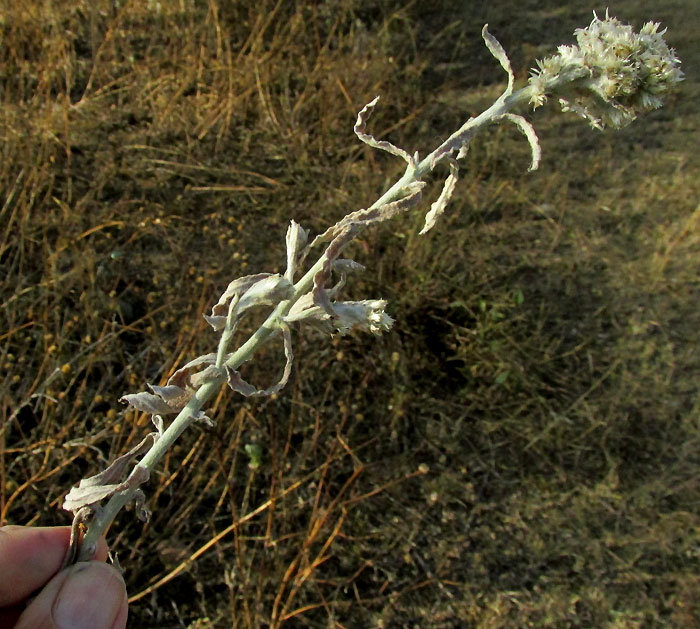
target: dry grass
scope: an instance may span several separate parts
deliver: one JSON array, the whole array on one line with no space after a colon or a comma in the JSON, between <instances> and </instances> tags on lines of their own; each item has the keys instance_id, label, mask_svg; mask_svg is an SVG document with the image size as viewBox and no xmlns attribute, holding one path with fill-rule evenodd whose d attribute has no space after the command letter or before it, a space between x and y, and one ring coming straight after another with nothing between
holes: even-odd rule
<instances>
[{"instance_id":1,"label":"dry grass","mask_svg":"<svg viewBox=\"0 0 700 629\"><path fill-rule=\"evenodd\" d=\"M218 427L185 435L147 488L154 519L145 527L124 513L110 533L132 596L132 627L694 627L700 625L700 480L698 258L700 251L700 160L696 149L698 84L697 2L623 2L612 11L626 21L663 20L688 74L681 93L668 106L620 133L602 135L550 109L534 114L546 158L539 173L526 175L527 146L513 129L498 129L475 145L447 221L420 239L417 216L371 233L356 252L369 271L349 288L355 297L388 297L398 323L383 339L297 337L297 363L292 384L274 400L244 403L223 391L212 412ZM115 404L119 395L165 379L179 363L213 347L201 316L230 279L242 274L283 268L283 234L290 217L315 230L372 201L402 167L353 141L351 129L357 110L377 93L384 97L371 127L409 149L428 149L497 94L503 77L478 38L484 21L510 52L521 79L532 62L590 20L585 2L492 3L489 9L451 3L383 2L113 2L6 3L0 15L0 264L3 270L1 342L0 523L66 524L59 506L67 489L142 438L148 421ZM252 381L274 380L282 364L274 352L248 367ZM253 470L245 445L262 446L262 464Z\"/></svg>"}]
</instances>

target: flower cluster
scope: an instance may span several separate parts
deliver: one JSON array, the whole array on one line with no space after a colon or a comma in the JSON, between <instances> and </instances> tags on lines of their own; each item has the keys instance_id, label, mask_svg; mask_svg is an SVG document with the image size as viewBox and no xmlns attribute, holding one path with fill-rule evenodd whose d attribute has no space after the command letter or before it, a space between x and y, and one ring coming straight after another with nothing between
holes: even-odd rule
<instances>
[{"instance_id":1,"label":"flower cluster","mask_svg":"<svg viewBox=\"0 0 700 629\"><path fill-rule=\"evenodd\" d=\"M592 126L601 129L607 126L620 128L632 122L638 114L658 108L662 105L662 99L683 77L679 60L663 39L658 23L647 22L637 34L633 28L608 15L601 21L594 12L594 19L587 28L575 30L578 45L559 46L557 54L538 61L538 68L533 70L529 83L532 90L531 103L536 107L544 103L549 95L558 96L563 111L572 111L588 120Z\"/></svg>"},{"instance_id":2,"label":"flower cluster","mask_svg":"<svg viewBox=\"0 0 700 629\"><path fill-rule=\"evenodd\" d=\"M314 324L323 331L331 333L335 330L342 335L347 334L354 329L368 332L377 335L390 330L394 321L390 316L385 313L387 302L381 299L369 300L336 302L332 304L332 314L330 314L321 307L313 305L310 298L299 300L284 321L288 322L300 321L304 320Z\"/></svg>"}]
</instances>

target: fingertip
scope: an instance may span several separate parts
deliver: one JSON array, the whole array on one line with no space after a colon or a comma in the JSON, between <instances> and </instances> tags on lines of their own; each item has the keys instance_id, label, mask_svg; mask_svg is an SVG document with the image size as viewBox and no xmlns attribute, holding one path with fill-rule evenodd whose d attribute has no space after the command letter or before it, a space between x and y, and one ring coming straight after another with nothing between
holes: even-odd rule
<instances>
[{"instance_id":1,"label":"fingertip","mask_svg":"<svg viewBox=\"0 0 700 629\"><path fill-rule=\"evenodd\" d=\"M52 527L32 527L8 525L0 528L0 566L2 570L2 577L0 581L0 607L5 607L20 603L38 589L44 586L61 568L69 546L70 526ZM103 537L99 542L93 560L104 563L108 556L108 546Z\"/></svg>"},{"instance_id":2,"label":"fingertip","mask_svg":"<svg viewBox=\"0 0 700 629\"><path fill-rule=\"evenodd\" d=\"M78 563L61 572L52 579L23 613L16 629L25 629L42 626L76 629L121 629L125 626L128 612L126 590L121 574L113 567L101 562L94 561Z\"/></svg>"},{"instance_id":3,"label":"fingertip","mask_svg":"<svg viewBox=\"0 0 700 629\"><path fill-rule=\"evenodd\" d=\"M0 528L0 566L2 566L3 577L0 581L0 606L5 606L20 602L55 575L60 568L67 549L70 532L70 527L28 527L9 525Z\"/></svg>"}]
</instances>

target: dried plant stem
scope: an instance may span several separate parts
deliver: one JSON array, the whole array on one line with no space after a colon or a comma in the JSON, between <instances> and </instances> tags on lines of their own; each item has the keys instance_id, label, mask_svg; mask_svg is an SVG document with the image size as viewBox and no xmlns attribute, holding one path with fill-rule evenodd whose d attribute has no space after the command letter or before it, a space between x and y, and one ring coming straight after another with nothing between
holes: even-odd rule
<instances>
[{"instance_id":1,"label":"dried plant stem","mask_svg":"<svg viewBox=\"0 0 700 629\"><path fill-rule=\"evenodd\" d=\"M531 87L526 87L497 100L493 105L476 117L467 122L431 153L422 160L409 165L404 175L375 202L369 209L377 208L401 198L409 185L420 180L424 175L433 170L436 164L477 134L489 124L512 109L527 103L531 96ZM202 385L143 457L136 467L143 468L149 475L168 450L198 415L226 380L224 373L220 376ZM279 331L282 320L296 302L311 289L315 276L323 267L324 261L322 256L294 286L294 292L290 299L281 302L248 340L223 362L226 367L237 369ZM137 487L129 487L114 494L104 507L98 508L83 538L77 560L86 561L92 559L99 540L105 533L120 510L134 497ZM220 367L231 336L227 329L222 335L217 354Z\"/></svg>"}]
</instances>

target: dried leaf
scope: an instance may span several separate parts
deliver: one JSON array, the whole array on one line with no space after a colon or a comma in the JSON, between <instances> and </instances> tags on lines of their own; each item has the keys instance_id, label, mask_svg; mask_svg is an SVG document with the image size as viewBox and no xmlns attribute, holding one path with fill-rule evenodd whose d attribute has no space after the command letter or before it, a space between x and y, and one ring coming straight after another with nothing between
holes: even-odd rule
<instances>
[{"instance_id":1,"label":"dried leaf","mask_svg":"<svg viewBox=\"0 0 700 629\"><path fill-rule=\"evenodd\" d=\"M175 372L170 378L166 386L148 385L153 393L143 392L121 396L120 401L128 404L140 411L155 415L171 414L180 412L188 403L198 388L204 384L222 377L222 371L212 363L216 360L216 355L212 353L198 357ZM191 374L191 370L204 364L209 365L200 373Z\"/></svg>"},{"instance_id":2,"label":"dried leaf","mask_svg":"<svg viewBox=\"0 0 700 629\"><path fill-rule=\"evenodd\" d=\"M442 190L437 200L432 204L430 209L425 218L424 228L420 231L420 235L424 234L432 228L439 217L443 214L450 199L454 191L456 183L458 179L458 169L454 163L450 163L450 173L445 182Z\"/></svg>"},{"instance_id":3,"label":"dried leaf","mask_svg":"<svg viewBox=\"0 0 700 629\"><path fill-rule=\"evenodd\" d=\"M150 449L157 437L157 433L150 433L140 443L125 454L119 457L102 472L94 476L81 480L77 487L73 487L65 497L63 505L64 510L76 512L80 508L94 504L107 497L130 486L134 483L138 485L148 480L148 470L137 465L132 472L127 480L121 483L114 482L122 478L132 459Z\"/></svg>"},{"instance_id":4,"label":"dried leaf","mask_svg":"<svg viewBox=\"0 0 700 629\"><path fill-rule=\"evenodd\" d=\"M168 380L168 385L175 385L184 388L189 387L198 388L192 384L192 380L190 374L193 369L204 364L213 365L216 360L216 353L210 353L208 354L199 356L186 364L175 372Z\"/></svg>"},{"instance_id":5,"label":"dried leaf","mask_svg":"<svg viewBox=\"0 0 700 629\"><path fill-rule=\"evenodd\" d=\"M145 523L149 522L151 516L151 512L145 505L145 501L146 501L144 492L140 489L138 489L134 492L133 501L133 507L135 511L137 518L141 521Z\"/></svg>"},{"instance_id":6,"label":"dried leaf","mask_svg":"<svg viewBox=\"0 0 700 629\"><path fill-rule=\"evenodd\" d=\"M260 273L239 278L231 282L221 296L218 302L212 307L211 316L204 315L205 320L217 331L223 328L225 324L230 301L238 299L244 293L252 286L256 283L272 275L268 273Z\"/></svg>"},{"instance_id":7,"label":"dried leaf","mask_svg":"<svg viewBox=\"0 0 700 629\"><path fill-rule=\"evenodd\" d=\"M287 324L281 324L280 328L283 334L284 348L286 361L283 373L278 383L266 389L262 390L258 389L244 380L239 372L227 366L226 368L228 375L228 384L231 389L247 397L271 396L281 390L287 383L290 375L293 361L293 357L291 333Z\"/></svg>"},{"instance_id":8,"label":"dried leaf","mask_svg":"<svg viewBox=\"0 0 700 629\"><path fill-rule=\"evenodd\" d=\"M305 297L309 298L304 306L292 312L283 319L286 323L299 322L303 322L314 327L323 334L333 334L334 328L330 322L331 316L320 307L313 305L312 294L308 293Z\"/></svg>"},{"instance_id":9,"label":"dried leaf","mask_svg":"<svg viewBox=\"0 0 700 629\"><path fill-rule=\"evenodd\" d=\"M149 433L142 441L126 453L120 456L111 463L103 472L83 480L78 485L82 487L101 485L111 483L121 478L126 470L132 459L148 451L157 440L157 433Z\"/></svg>"},{"instance_id":10,"label":"dried leaf","mask_svg":"<svg viewBox=\"0 0 700 629\"><path fill-rule=\"evenodd\" d=\"M190 396L186 390L176 385L158 386L149 384L148 386L154 394L158 396L170 406L171 408L179 410L185 406Z\"/></svg>"},{"instance_id":11,"label":"dried leaf","mask_svg":"<svg viewBox=\"0 0 700 629\"><path fill-rule=\"evenodd\" d=\"M158 396L147 392L141 392L133 394L126 394L119 399L120 402L128 404L141 412L152 414L168 414L173 412L169 405Z\"/></svg>"},{"instance_id":12,"label":"dried leaf","mask_svg":"<svg viewBox=\"0 0 700 629\"><path fill-rule=\"evenodd\" d=\"M163 420L162 416L158 415L151 415L151 419L156 429L158 436L162 436L164 428Z\"/></svg>"},{"instance_id":13,"label":"dried leaf","mask_svg":"<svg viewBox=\"0 0 700 629\"><path fill-rule=\"evenodd\" d=\"M240 393L246 397L249 397L253 395L257 392L257 388L244 380L238 371L226 366L227 376L228 374L227 385L234 391Z\"/></svg>"},{"instance_id":14,"label":"dried leaf","mask_svg":"<svg viewBox=\"0 0 700 629\"><path fill-rule=\"evenodd\" d=\"M320 235L316 236L308 248L311 248L320 243L332 241L351 225L364 227L370 224L389 220L398 214L411 208L418 204L421 199L422 189L426 184L420 180L410 184L405 188L406 196L398 200L378 207L358 210L347 215Z\"/></svg>"},{"instance_id":15,"label":"dried leaf","mask_svg":"<svg viewBox=\"0 0 700 629\"><path fill-rule=\"evenodd\" d=\"M190 385L192 388L197 389L203 385L216 380L223 376L220 368L215 365L210 365L202 371L192 375L190 378Z\"/></svg>"},{"instance_id":16,"label":"dried leaf","mask_svg":"<svg viewBox=\"0 0 700 629\"><path fill-rule=\"evenodd\" d=\"M502 97L502 98L510 95L513 91L514 82L515 78L507 55L504 49L497 39L490 34L487 29L488 25L485 24L482 30L482 36L488 49L499 62L503 68L508 74L508 85Z\"/></svg>"},{"instance_id":17,"label":"dried leaf","mask_svg":"<svg viewBox=\"0 0 700 629\"><path fill-rule=\"evenodd\" d=\"M96 510L92 507L86 507L80 508L73 512L73 517L69 541L69 547L62 564L62 570L74 564L76 560L78 552L80 548L80 535L82 526L89 522L94 515ZM90 556L94 555L94 547L96 546L94 543L90 545Z\"/></svg>"},{"instance_id":18,"label":"dried leaf","mask_svg":"<svg viewBox=\"0 0 700 629\"><path fill-rule=\"evenodd\" d=\"M457 149L458 152L457 159L461 159L466 156L470 142L475 132L474 128L465 128L474 118L470 117L468 121L457 131L450 136L446 141L435 150L432 154L430 165L432 171L438 162Z\"/></svg>"},{"instance_id":19,"label":"dried leaf","mask_svg":"<svg viewBox=\"0 0 700 629\"><path fill-rule=\"evenodd\" d=\"M463 159L467 156L469 148L469 144L467 143L461 146L456 157L457 160Z\"/></svg>"},{"instance_id":20,"label":"dried leaf","mask_svg":"<svg viewBox=\"0 0 700 629\"><path fill-rule=\"evenodd\" d=\"M144 483L148 481L150 477L150 472L144 467L137 464L132 471L129 476L126 482L128 483L130 487L139 486Z\"/></svg>"},{"instance_id":21,"label":"dried leaf","mask_svg":"<svg viewBox=\"0 0 700 629\"><path fill-rule=\"evenodd\" d=\"M195 420L193 421L199 422L203 424L209 428L215 428L215 422L210 418L201 410L191 417Z\"/></svg>"},{"instance_id":22,"label":"dried leaf","mask_svg":"<svg viewBox=\"0 0 700 629\"><path fill-rule=\"evenodd\" d=\"M147 392L141 392L133 394L128 394L121 397L120 401L128 404L140 411L152 414L167 414L176 413L183 409L189 400L193 392L192 390L186 390L178 386L170 385L164 387L148 384L149 388L153 391L153 395Z\"/></svg>"},{"instance_id":23,"label":"dried leaf","mask_svg":"<svg viewBox=\"0 0 700 629\"><path fill-rule=\"evenodd\" d=\"M495 119L505 119L514 123L528 140L531 148L531 164L528 170L533 171L538 169L541 158L541 146L540 148L538 137L534 128L524 117L516 114L507 113Z\"/></svg>"},{"instance_id":24,"label":"dried leaf","mask_svg":"<svg viewBox=\"0 0 700 629\"><path fill-rule=\"evenodd\" d=\"M386 151L405 160L411 167L415 167L415 162L412 156L404 150L397 147L385 140L381 141L376 140L373 135L365 133L366 124L380 98L379 95L369 103L358 113L357 120L354 126L354 131L360 140L365 143L374 148Z\"/></svg>"},{"instance_id":25,"label":"dried leaf","mask_svg":"<svg viewBox=\"0 0 700 629\"><path fill-rule=\"evenodd\" d=\"M374 208L359 210L348 215L321 235L317 236L309 247L331 240L330 244L322 256L323 266L315 275L312 293L314 304L320 307L331 317L335 316L331 300L331 296L325 286L330 277L332 267L343 249L357 234L359 230L372 223L385 221L399 213L407 210L419 203L425 183L418 181L406 186L407 195L399 200Z\"/></svg>"},{"instance_id":26,"label":"dried leaf","mask_svg":"<svg viewBox=\"0 0 700 629\"><path fill-rule=\"evenodd\" d=\"M268 395L271 395L279 391L286 386L290 376L294 358L293 351L291 333L290 329L286 324L282 324L281 328L283 336L285 359L285 365L283 374L278 384L270 389Z\"/></svg>"},{"instance_id":27,"label":"dried leaf","mask_svg":"<svg viewBox=\"0 0 700 629\"><path fill-rule=\"evenodd\" d=\"M314 300L313 292L309 292L296 301L288 313L284 318L284 322L292 322L305 319L310 317L317 318L317 315L323 313L323 309L314 305Z\"/></svg>"},{"instance_id":28,"label":"dried leaf","mask_svg":"<svg viewBox=\"0 0 700 629\"><path fill-rule=\"evenodd\" d=\"M252 307L267 305L276 305L281 301L288 299L294 294L294 288L290 281L278 274L274 274L267 277L255 283L247 289L245 293L241 296L235 311L235 317L238 318L247 310Z\"/></svg>"},{"instance_id":29,"label":"dried leaf","mask_svg":"<svg viewBox=\"0 0 700 629\"><path fill-rule=\"evenodd\" d=\"M338 294L346 284L348 272L364 271L366 267L350 259L338 259L332 262L331 267L332 271L340 274L340 279L332 288L327 291L329 296L332 297Z\"/></svg>"},{"instance_id":30,"label":"dried leaf","mask_svg":"<svg viewBox=\"0 0 700 629\"><path fill-rule=\"evenodd\" d=\"M131 460L135 457L149 450L156 440L156 433L149 433L143 440L128 452L120 456L116 459L104 470L98 474L80 481L79 486L84 487L108 484L118 480L123 476Z\"/></svg>"},{"instance_id":31,"label":"dried leaf","mask_svg":"<svg viewBox=\"0 0 700 629\"><path fill-rule=\"evenodd\" d=\"M73 487L66 496L63 503L63 509L69 511L75 512L85 506L95 504L112 495L121 489L121 484L111 484L92 487Z\"/></svg>"},{"instance_id":32,"label":"dried leaf","mask_svg":"<svg viewBox=\"0 0 700 629\"><path fill-rule=\"evenodd\" d=\"M222 315L217 315L215 316L203 314L203 317L208 324L216 331L223 329L225 325L227 317Z\"/></svg>"},{"instance_id":33,"label":"dried leaf","mask_svg":"<svg viewBox=\"0 0 700 629\"><path fill-rule=\"evenodd\" d=\"M320 270L314 275L312 295L314 304L322 308L330 316L334 316L329 293L325 286L330 276L333 262L335 261L344 247L352 240L359 230L359 226L353 223L344 226L342 230L337 234L328 247L321 258L323 264Z\"/></svg>"},{"instance_id":34,"label":"dried leaf","mask_svg":"<svg viewBox=\"0 0 700 629\"><path fill-rule=\"evenodd\" d=\"M287 267L284 277L291 283L293 283L297 264L300 256L300 252L307 242L308 234L299 224L292 220L286 235Z\"/></svg>"},{"instance_id":35,"label":"dried leaf","mask_svg":"<svg viewBox=\"0 0 700 629\"><path fill-rule=\"evenodd\" d=\"M332 266L333 270L342 273L354 272L359 271L364 271L365 267L361 264L353 260L349 259L338 259L333 262Z\"/></svg>"}]
</instances>

